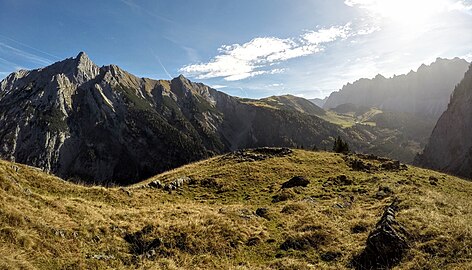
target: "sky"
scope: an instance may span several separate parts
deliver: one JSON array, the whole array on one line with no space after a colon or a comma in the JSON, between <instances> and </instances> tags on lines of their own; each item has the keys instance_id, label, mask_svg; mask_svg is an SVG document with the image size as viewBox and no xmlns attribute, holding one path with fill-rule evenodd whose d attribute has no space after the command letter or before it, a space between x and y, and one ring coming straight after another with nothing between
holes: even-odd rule
<instances>
[{"instance_id":1,"label":"sky","mask_svg":"<svg viewBox=\"0 0 472 270\"><path fill-rule=\"evenodd\" d=\"M472 0L232 0L80 0L0 0L0 80L16 70L39 68L76 55L83 50L98 65L115 64L137 76L158 79L169 79L182 74L193 81L201 82L232 95L251 98L288 94L309 98L321 98L360 78L371 78L378 74L388 77L416 70L422 63L429 64L438 57L447 58L459 57L472 61Z\"/></svg>"}]
</instances>

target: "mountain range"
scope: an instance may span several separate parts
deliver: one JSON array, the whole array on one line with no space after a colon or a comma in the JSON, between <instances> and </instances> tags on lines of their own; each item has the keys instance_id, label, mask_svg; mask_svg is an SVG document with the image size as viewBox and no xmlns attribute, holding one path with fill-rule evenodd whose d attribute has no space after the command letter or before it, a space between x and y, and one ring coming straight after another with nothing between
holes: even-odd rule
<instances>
[{"instance_id":1,"label":"mountain range","mask_svg":"<svg viewBox=\"0 0 472 270\"><path fill-rule=\"evenodd\" d=\"M0 137L2 142L0 156L7 159L39 167L67 179L101 183L113 181L120 184L131 183L169 169L216 154L249 147L280 145L284 146L329 147L330 143L323 140L343 131L337 126L312 115L292 110L281 110L268 106L260 106L251 102L230 96L202 84L191 82L182 75L170 81L139 78L114 65L98 67L82 52L74 58L70 58L40 69L29 71L17 71L3 80L0 85ZM306 101L310 112L323 110Z\"/></svg>"},{"instance_id":2,"label":"mountain range","mask_svg":"<svg viewBox=\"0 0 472 270\"><path fill-rule=\"evenodd\" d=\"M104 184L129 184L179 166L215 155L240 149L267 146L281 146L311 149L331 149L335 138L339 135L350 144L352 150L386 156L410 163L417 153L421 152L435 123L430 120L426 120L413 113L387 111L363 106L344 104L330 110L325 110L305 99L289 95L270 97L256 100L233 97L203 84L192 82L182 75L171 80L156 80L134 76L116 65L98 66L91 61L85 53L81 52L74 58L69 58L46 67L29 71L21 70L11 74L0 82L0 158L35 166L71 181Z\"/></svg>"},{"instance_id":3,"label":"mountain range","mask_svg":"<svg viewBox=\"0 0 472 270\"><path fill-rule=\"evenodd\" d=\"M407 74L386 78L380 74L372 79L360 79L352 83L345 85L341 90L331 93L324 103L323 108L328 109L333 108L346 103L369 107L375 107L387 111L402 112L411 113L423 118L428 118L436 122L444 111L446 110L449 99L455 86L460 82L468 68L469 64L466 60L458 58L450 59L437 58L436 61L429 65L422 64L416 71L411 71Z\"/></svg>"}]
</instances>

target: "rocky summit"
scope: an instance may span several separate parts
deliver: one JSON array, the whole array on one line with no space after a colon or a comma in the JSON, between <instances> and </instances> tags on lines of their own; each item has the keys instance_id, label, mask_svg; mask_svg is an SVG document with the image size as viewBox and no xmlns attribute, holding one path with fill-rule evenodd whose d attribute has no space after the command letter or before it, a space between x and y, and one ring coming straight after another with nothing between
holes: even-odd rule
<instances>
[{"instance_id":1,"label":"rocky summit","mask_svg":"<svg viewBox=\"0 0 472 270\"><path fill-rule=\"evenodd\" d=\"M224 94L205 85L191 82L183 76L170 80L155 80L137 77L114 65L99 67L92 62L85 53L81 52L75 57L58 62L44 68L29 71L21 70L11 74L0 83L0 156L5 159L35 166L69 180L107 184L111 182L122 184L132 183L169 169L216 154L247 147L268 146L283 146L330 147L329 135L343 133L340 128L321 119L314 115L300 112L301 108L310 112L323 110L306 101L303 107L296 103L297 110L281 110L267 106L262 106Z\"/></svg>"}]
</instances>

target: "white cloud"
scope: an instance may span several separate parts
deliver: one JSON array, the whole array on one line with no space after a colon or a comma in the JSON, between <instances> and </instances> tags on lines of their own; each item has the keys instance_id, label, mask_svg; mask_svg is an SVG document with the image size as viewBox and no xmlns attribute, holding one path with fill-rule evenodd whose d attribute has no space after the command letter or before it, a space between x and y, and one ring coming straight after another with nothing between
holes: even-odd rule
<instances>
[{"instance_id":1,"label":"white cloud","mask_svg":"<svg viewBox=\"0 0 472 270\"><path fill-rule=\"evenodd\" d=\"M219 54L206 63L193 64L182 67L179 71L189 76L193 76L199 79L205 79L218 77L222 77L228 81L233 81L240 80L264 74L270 74L281 73L286 70L282 68L275 69L270 67L285 61L295 58L309 55L317 53L323 50L325 44L360 34L351 32L351 24L349 23L343 26L335 26L328 28L322 28L315 31L308 31L301 35L295 38L289 38L283 39L275 37L257 37L248 42L243 44L223 45L218 50ZM366 30L366 34L371 30Z\"/></svg>"},{"instance_id":2,"label":"white cloud","mask_svg":"<svg viewBox=\"0 0 472 270\"><path fill-rule=\"evenodd\" d=\"M472 3L466 3L466 1L458 1L450 5L449 6L449 10L469 11L471 11L472 9Z\"/></svg>"},{"instance_id":3,"label":"white cloud","mask_svg":"<svg viewBox=\"0 0 472 270\"><path fill-rule=\"evenodd\" d=\"M209 87L216 89L220 89L228 87L225 85L221 85L217 84L216 85L212 85Z\"/></svg>"},{"instance_id":4,"label":"white cloud","mask_svg":"<svg viewBox=\"0 0 472 270\"><path fill-rule=\"evenodd\" d=\"M472 61L472 52L469 53L460 57L461 58L462 58L470 62Z\"/></svg>"},{"instance_id":5,"label":"white cloud","mask_svg":"<svg viewBox=\"0 0 472 270\"><path fill-rule=\"evenodd\" d=\"M344 4L351 7L358 7L366 10L378 16L403 20L409 20L409 17L418 18L430 17L440 13L455 10L464 11L468 11L472 10L472 4L466 0L455 1L453 0L345 0Z\"/></svg>"},{"instance_id":6,"label":"white cloud","mask_svg":"<svg viewBox=\"0 0 472 270\"><path fill-rule=\"evenodd\" d=\"M351 23L349 23L344 26L338 27L334 26L326 29L321 29L317 31L310 31L301 36L308 44L317 45L324 43L330 42L334 41L339 38L347 38L351 29L350 28Z\"/></svg>"}]
</instances>

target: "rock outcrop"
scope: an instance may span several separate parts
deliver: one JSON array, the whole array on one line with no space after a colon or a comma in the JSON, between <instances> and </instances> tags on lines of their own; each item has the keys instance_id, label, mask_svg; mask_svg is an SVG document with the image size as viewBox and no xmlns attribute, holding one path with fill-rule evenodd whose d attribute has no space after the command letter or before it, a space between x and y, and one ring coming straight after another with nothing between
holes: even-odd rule
<instances>
[{"instance_id":1,"label":"rock outcrop","mask_svg":"<svg viewBox=\"0 0 472 270\"><path fill-rule=\"evenodd\" d=\"M468 178L472 178L472 87L472 67L471 65L460 84L455 88L447 109L442 115L438 121L433 131L429 141L422 154L418 156L415 162L422 166L438 170Z\"/></svg>"},{"instance_id":2,"label":"rock outcrop","mask_svg":"<svg viewBox=\"0 0 472 270\"><path fill-rule=\"evenodd\" d=\"M355 257L352 261L352 266L359 270L370 269L390 269L399 263L405 254L409 247L407 239L408 232L395 220L395 214L398 210L398 201L395 200L391 205L386 208L381 218L374 229L369 235L366 242L366 246L363 252Z\"/></svg>"}]
</instances>

